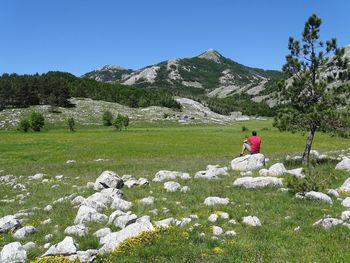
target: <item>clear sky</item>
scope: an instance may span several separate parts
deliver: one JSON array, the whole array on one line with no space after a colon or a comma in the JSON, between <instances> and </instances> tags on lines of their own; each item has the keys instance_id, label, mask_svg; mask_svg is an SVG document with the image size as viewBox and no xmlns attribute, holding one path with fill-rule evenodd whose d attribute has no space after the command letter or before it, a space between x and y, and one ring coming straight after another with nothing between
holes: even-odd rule
<instances>
[{"instance_id":1,"label":"clear sky","mask_svg":"<svg viewBox=\"0 0 350 263\"><path fill-rule=\"evenodd\" d=\"M194 56L210 48L214 48L223 55L247 66L269 69L281 69L287 52L288 36L300 37L305 20L314 12L324 20L321 29L321 38L325 40L336 36L339 46L350 45L350 0L181 0L0 0L0 74L5 72L22 74L43 73L51 70L68 71L78 76L106 64L116 64L127 68L138 69L170 58Z\"/></svg>"}]
</instances>

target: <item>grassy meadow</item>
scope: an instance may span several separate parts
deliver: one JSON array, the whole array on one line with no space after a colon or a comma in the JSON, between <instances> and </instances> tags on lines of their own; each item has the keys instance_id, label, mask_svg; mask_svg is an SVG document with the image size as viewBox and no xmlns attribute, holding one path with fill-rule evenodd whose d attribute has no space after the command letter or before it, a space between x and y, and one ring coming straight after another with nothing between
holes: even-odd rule
<instances>
[{"instance_id":1,"label":"grassy meadow","mask_svg":"<svg viewBox=\"0 0 350 263\"><path fill-rule=\"evenodd\" d=\"M75 193L87 197L95 191L85 187L88 182L94 181L105 170L111 170L120 175L126 174L147 178L151 183L148 187L123 188L125 199L133 202L132 212L139 216L149 215L153 221L173 217L179 219L194 214L199 215L189 225L160 230L155 234L129 244L109 255L97 258L97 262L315 262L350 262L350 230L344 226L336 226L328 231L311 225L326 215L337 217L345 210L334 197L332 205L295 199L293 193L280 192L275 189L248 190L233 187L232 182L241 175L237 172L229 171L230 175L217 180L193 179L197 171L204 170L208 164L217 164L221 166L229 166L230 161L239 154L243 139L255 129L262 138L262 153L271 160L267 166L277 162L284 162L288 169L300 167L300 163L285 161L286 155L301 155L307 135L299 133L280 133L269 120L241 122L229 125L185 125L166 123L131 124L126 131L119 132L107 127L77 127L77 132L69 132L67 127L54 127L39 133L22 133L15 131L0 132L0 175L12 174L19 177L18 182L24 184L30 194L21 205L15 197L23 192L0 183L1 199L16 199L15 203L0 203L0 217L15 213L22 209L42 208L61 197ZM46 242L43 237L49 233L53 234L52 244L63 240L65 227L72 225L77 211L69 202L54 205L51 212L37 211L31 216L25 217L23 225L34 225L39 231L20 242L34 241L38 246L29 253L30 261L47 251L42 247ZM167 193L163 188L163 183L152 182L155 173L160 170L173 170L191 173L190 181L176 180L181 186L188 185L191 191L185 193ZM326 188L338 188L350 174L333 169L338 161L329 160L312 168L312 172L327 182ZM312 147L322 152L345 149L350 148L350 139L332 137L327 134L317 133ZM83 238L74 238L81 250L98 247L98 240L92 234L105 225L93 224L89 226L89 235ZM231 201L229 205L208 207L202 203L207 196L227 197ZM220 211L229 213L231 219L235 219L238 223L234 226L223 219L211 224L207 219L209 215ZM231 237L220 236L218 240L212 240L212 228L215 224L226 230L234 230L238 235ZM262 223L262 227L249 227L241 224L241 217L250 215L258 216ZM153 206L140 206L136 200L153 195L156 199ZM36 173L44 173L48 183L25 180ZM13 241L11 233L0 235L0 247ZM41 225L42 221L49 218L53 221L47 225ZM58 175L64 175L63 181L54 178ZM77 163L67 164L66 160L75 160ZM202 224L190 231L194 223ZM242 131L242 126L248 127L248 131ZM293 231L300 225L300 232ZM165 207L170 211L163 215ZM110 209L105 215L112 214ZM105 159L99 163L96 159Z\"/></svg>"}]
</instances>

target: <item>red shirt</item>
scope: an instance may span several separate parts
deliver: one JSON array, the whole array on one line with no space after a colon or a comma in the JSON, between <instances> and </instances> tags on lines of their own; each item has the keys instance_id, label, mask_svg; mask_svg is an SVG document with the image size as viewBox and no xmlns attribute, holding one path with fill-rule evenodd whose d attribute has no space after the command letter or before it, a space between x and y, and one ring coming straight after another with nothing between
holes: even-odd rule
<instances>
[{"instance_id":1,"label":"red shirt","mask_svg":"<svg viewBox=\"0 0 350 263\"><path fill-rule=\"evenodd\" d=\"M257 136L252 136L248 138L247 141L250 145L251 149L251 153L259 153L260 151L261 138Z\"/></svg>"}]
</instances>

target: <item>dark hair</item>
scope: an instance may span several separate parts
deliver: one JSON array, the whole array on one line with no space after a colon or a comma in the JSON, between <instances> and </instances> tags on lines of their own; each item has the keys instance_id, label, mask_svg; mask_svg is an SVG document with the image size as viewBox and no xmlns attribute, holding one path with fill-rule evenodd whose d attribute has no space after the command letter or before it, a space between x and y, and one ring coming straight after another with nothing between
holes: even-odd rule
<instances>
[{"instance_id":1,"label":"dark hair","mask_svg":"<svg viewBox=\"0 0 350 263\"><path fill-rule=\"evenodd\" d=\"M257 135L257 132L256 131L252 131L252 135L255 136Z\"/></svg>"}]
</instances>

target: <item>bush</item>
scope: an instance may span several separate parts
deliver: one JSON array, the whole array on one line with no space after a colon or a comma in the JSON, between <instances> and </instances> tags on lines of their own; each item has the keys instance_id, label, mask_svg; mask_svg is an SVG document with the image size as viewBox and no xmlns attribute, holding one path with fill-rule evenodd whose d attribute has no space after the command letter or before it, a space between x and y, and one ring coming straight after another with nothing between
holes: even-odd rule
<instances>
[{"instance_id":1,"label":"bush","mask_svg":"<svg viewBox=\"0 0 350 263\"><path fill-rule=\"evenodd\" d=\"M113 117L112 113L111 112L107 110L107 111L104 112L102 118L104 127L105 126L110 126L112 125Z\"/></svg>"},{"instance_id":2,"label":"bush","mask_svg":"<svg viewBox=\"0 0 350 263\"><path fill-rule=\"evenodd\" d=\"M40 131L43 127L45 125L44 118L42 114L38 112L32 112L31 116L30 114L30 120L29 118L31 129L32 127L33 131L40 132Z\"/></svg>"},{"instance_id":3,"label":"bush","mask_svg":"<svg viewBox=\"0 0 350 263\"><path fill-rule=\"evenodd\" d=\"M67 123L69 128L71 132L74 132L75 131L74 126L75 126L75 122L73 117L69 117L71 118L68 118Z\"/></svg>"},{"instance_id":4,"label":"bush","mask_svg":"<svg viewBox=\"0 0 350 263\"><path fill-rule=\"evenodd\" d=\"M242 132L249 131L249 130L244 124L242 127Z\"/></svg>"},{"instance_id":5,"label":"bush","mask_svg":"<svg viewBox=\"0 0 350 263\"><path fill-rule=\"evenodd\" d=\"M113 124L118 131L120 131L124 128L125 130L126 128L129 124L129 117L127 116L123 116L125 115L118 114L116 118L113 122Z\"/></svg>"},{"instance_id":6,"label":"bush","mask_svg":"<svg viewBox=\"0 0 350 263\"><path fill-rule=\"evenodd\" d=\"M20 131L24 132L28 132L30 128L31 124L30 126L30 123L28 119L23 119L19 122L17 130L18 129Z\"/></svg>"}]
</instances>

